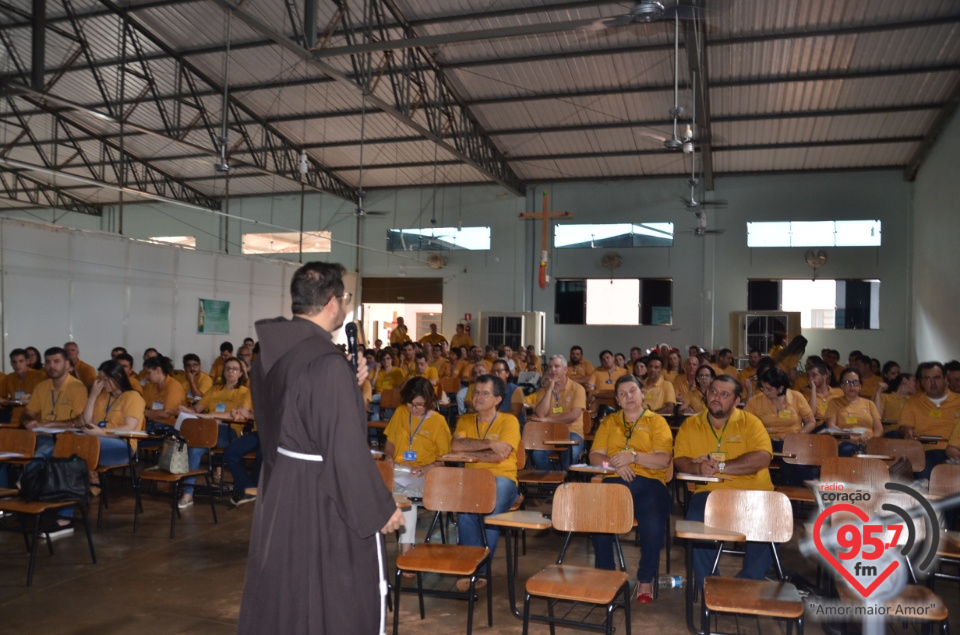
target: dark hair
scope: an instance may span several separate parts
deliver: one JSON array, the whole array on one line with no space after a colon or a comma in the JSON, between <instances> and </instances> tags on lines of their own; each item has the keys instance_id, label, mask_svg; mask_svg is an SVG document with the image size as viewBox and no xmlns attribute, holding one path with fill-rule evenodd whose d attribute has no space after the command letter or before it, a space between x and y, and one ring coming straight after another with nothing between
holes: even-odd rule
<instances>
[{"instance_id":1,"label":"dark hair","mask_svg":"<svg viewBox=\"0 0 960 635\"><path fill-rule=\"evenodd\" d=\"M493 396L503 399L506 390L506 386L502 379L492 374L485 374L480 376L476 380L475 385L490 382L493 387Z\"/></svg>"},{"instance_id":2,"label":"dark hair","mask_svg":"<svg viewBox=\"0 0 960 635\"><path fill-rule=\"evenodd\" d=\"M766 369L776 367L777 363L772 357L768 356L763 356L759 361L757 367L757 376L761 375Z\"/></svg>"},{"instance_id":3,"label":"dark hair","mask_svg":"<svg viewBox=\"0 0 960 635\"><path fill-rule=\"evenodd\" d=\"M613 352L607 349L605 349L600 352L599 357L600 358L602 358L605 354L609 354L612 356L614 356Z\"/></svg>"},{"instance_id":4,"label":"dark hair","mask_svg":"<svg viewBox=\"0 0 960 635\"><path fill-rule=\"evenodd\" d=\"M122 346L115 346L111 351L111 356L115 357L114 353L118 351L121 353L126 353L128 352L126 348Z\"/></svg>"},{"instance_id":5,"label":"dark hair","mask_svg":"<svg viewBox=\"0 0 960 635\"><path fill-rule=\"evenodd\" d=\"M840 378L841 384L845 375L851 374L855 374L858 381L862 381L862 377L860 373L857 369L851 367L847 367L842 370L840 374Z\"/></svg>"},{"instance_id":6,"label":"dark hair","mask_svg":"<svg viewBox=\"0 0 960 635\"><path fill-rule=\"evenodd\" d=\"M229 341L225 341L219 345L219 349L221 353L226 352L233 353L234 349L233 343Z\"/></svg>"},{"instance_id":7,"label":"dark hair","mask_svg":"<svg viewBox=\"0 0 960 635\"><path fill-rule=\"evenodd\" d=\"M172 362L169 358L162 356L158 356L156 357L150 358L144 361L143 366L144 369L152 369L150 370L160 369L166 377L172 374L174 370Z\"/></svg>"},{"instance_id":8,"label":"dark hair","mask_svg":"<svg viewBox=\"0 0 960 635\"><path fill-rule=\"evenodd\" d=\"M921 373L925 370L929 370L933 368L939 368L944 375L946 373L944 366L941 362L937 361L929 361L927 362L923 362L918 365L916 372L916 376L919 382L922 377Z\"/></svg>"},{"instance_id":9,"label":"dark hair","mask_svg":"<svg viewBox=\"0 0 960 635\"><path fill-rule=\"evenodd\" d=\"M240 365L241 371L238 381L237 386L247 386L246 366L244 362L238 358L231 356L224 361L221 373L220 381L223 386L227 385L225 373L227 364L231 362L235 362Z\"/></svg>"},{"instance_id":10,"label":"dark hair","mask_svg":"<svg viewBox=\"0 0 960 635\"><path fill-rule=\"evenodd\" d=\"M952 360L944 365L944 372L951 372L960 371L960 361L956 360Z\"/></svg>"},{"instance_id":11,"label":"dark hair","mask_svg":"<svg viewBox=\"0 0 960 635\"><path fill-rule=\"evenodd\" d=\"M417 352L414 356L414 360L420 359L424 359L422 360L428 361L426 355L422 352Z\"/></svg>"},{"instance_id":12,"label":"dark hair","mask_svg":"<svg viewBox=\"0 0 960 635\"><path fill-rule=\"evenodd\" d=\"M341 265L336 263L327 263L314 261L305 264L296 271L292 279L290 288L292 313L296 315L305 315L312 316L318 314L329 302L332 298L342 296L344 292L343 277L347 270Z\"/></svg>"},{"instance_id":13,"label":"dark hair","mask_svg":"<svg viewBox=\"0 0 960 635\"><path fill-rule=\"evenodd\" d=\"M127 373L119 363L113 359L104 361L98 368L98 372L102 372L115 382L121 391L124 392L132 390Z\"/></svg>"},{"instance_id":14,"label":"dark hair","mask_svg":"<svg viewBox=\"0 0 960 635\"><path fill-rule=\"evenodd\" d=\"M575 345L570 348L570 350L571 354L574 350L579 350L582 354L583 350L582 347L578 345Z\"/></svg>"},{"instance_id":15,"label":"dark hair","mask_svg":"<svg viewBox=\"0 0 960 635\"><path fill-rule=\"evenodd\" d=\"M381 350L378 356L378 362L382 362L385 357L390 357L393 362L393 354L391 349L392 348L388 347Z\"/></svg>"},{"instance_id":16,"label":"dark hair","mask_svg":"<svg viewBox=\"0 0 960 635\"><path fill-rule=\"evenodd\" d=\"M811 369L816 369L821 374L827 377L828 385L834 381L834 377L832 372L825 362L821 361L820 362L816 362L812 365Z\"/></svg>"},{"instance_id":17,"label":"dark hair","mask_svg":"<svg viewBox=\"0 0 960 635\"><path fill-rule=\"evenodd\" d=\"M781 362L791 356L796 355L802 356L805 351L808 341L803 335L797 335L777 353L775 359L777 362Z\"/></svg>"},{"instance_id":18,"label":"dark hair","mask_svg":"<svg viewBox=\"0 0 960 635\"><path fill-rule=\"evenodd\" d=\"M184 355L182 359L184 366L189 362L195 362L199 364L201 361L198 355L191 353L187 353L189 354Z\"/></svg>"},{"instance_id":19,"label":"dark hair","mask_svg":"<svg viewBox=\"0 0 960 635\"><path fill-rule=\"evenodd\" d=\"M144 350L143 356L145 357L148 353L152 352L157 355L159 355L159 351L155 348L150 347Z\"/></svg>"},{"instance_id":20,"label":"dark hair","mask_svg":"<svg viewBox=\"0 0 960 635\"><path fill-rule=\"evenodd\" d=\"M125 361L129 363L132 367L134 363L133 356L128 353L124 352L119 354L113 358L119 361Z\"/></svg>"},{"instance_id":21,"label":"dark hair","mask_svg":"<svg viewBox=\"0 0 960 635\"><path fill-rule=\"evenodd\" d=\"M696 372L695 377L699 375L702 370L707 370L711 376L711 380L717 378L717 373L711 365L707 364L703 364L698 367Z\"/></svg>"},{"instance_id":22,"label":"dark hair","mask_svg":"<svg viewBox=\"0 0 960 635\"><path fill-rule=\"evenodd\" d=\"M403 403L409 404L418 396L425 398L425 407L430 410L434 407L436 396L435 390L430 381L422 377L413 377L403 385L400 395Z\"/></svg>"},{"instance_id":23,"label":"dark hair","mask_svg":"<svg viewBox=\"0 0 960 635\"><path fill-rule=\"evenodd\" d=\"M732 350L728 348L723 348L718 352L718 356L724 356L728 354L732 354Z\"/></svg>"},{"instance_id":24,"label":"dark hair","mask_svg":"<svg viewBox=\"0 0 960 635\"><path fill-rule=\"evenodd\" d=\"M15 348L9 353L9 357L12 362L13 356L24 356L25 358L28 356L26 350L21 348Z\"/></svg>"},{"instance_id":25,"label":"dark hair","mask_svg":"<svg viewBox=\"0 0 960 635\"><path fill-rule=\"evenodd\" d=\"M718 382L727 383L733 386L733 395L739 399L742 395L742 389L738 380L731 376L725 374L721 374L714 379L711 384Z\"/></svg>"},{"instance_id":26,"label":"dark hair","mask_svg":"<svg viewBox=\"0 0 960 635\"><path fill-rule=\"evenodd\" d=\"M31 351L36 357L36 362L32 366L33 369L38 370L43 368L43 364L42 357L39 350L32 346L28 346L24 349L26 350L28 358Z\"/></svg>"},{"instance_id":27,"label":"dark hair","mask_svg":"<svg viewBox=\"0 0 960 635\"><path fill-rule=\"evenodd\" d=\"M659 354L653 353L647 357L646 365L649 367L650 364L655 361L659 361L663 367L664 362L663 358Z\"/></svg>"},{"instance_id":28,"label":"dark hair","mask_svg":"<svg viewBox=\"0 0 960 635\"><path fill-rule=\"evenodd\" d=\"M791 384L790 380L786 372L777 367L773 367L766 370L758 376L759 381L777 389L779 395L785 394L786 390L790 388Z\"/></svg>"},{"instance_id":29,"label":"dark hair","mask_svg":"<svg viewBox=\"0 0 960 635\"><path fill-rule=\"evenodd\" d=\"M910 373L900 373L887 384L888 386L886 393L894 393L897 391L904 380L909 379L913 377Z\"/></svg>"},{"instance_id":30,"label":"dark hair","mask_svg":"<svg viewBox=\"0 0 960 635\"><path fill-rule=\"evenodd\" d=\"M55 355L60 355L65 359L69 359L64 349L60 347L52 347L44 350L44 358Z\"/></svg>"}]
</instances>

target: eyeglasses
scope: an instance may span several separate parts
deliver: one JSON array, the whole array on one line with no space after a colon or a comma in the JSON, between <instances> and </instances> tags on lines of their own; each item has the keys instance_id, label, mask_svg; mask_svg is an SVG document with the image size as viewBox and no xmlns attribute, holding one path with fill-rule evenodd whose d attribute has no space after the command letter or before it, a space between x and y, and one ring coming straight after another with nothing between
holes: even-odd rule
<instances>
[{"instance_id":1,"label":"eyeglasses","mask_svg":"<svg viewBox=\"0 0 960 635\"><path fill-rule=\"evenodd\" d=\"M490 397L494 395L494 393L490 391L474 391L474 396Z\"/></svg>"},{"instance_id":2,"label":"eyeglasses","mask_svg":"<svg viewBox=\"0 0 960 635\"><path fill-rule=\"evenodd\" d=\"M426 403L423 401L419 402L412 402L409 404L411 408L416 409L420 409L425 407Z\"/></svg>"},{"instance_id":3,"label":"eyeglasses","mask_svg":"<svg viewBox=\"0 0 960 635\"><path fill-rule=\"evenodd\" d=\"M723 391L723 392L710 388L707 393L711 397L718 397L725 400L732 399L735 395L731 392Z\"/></svg>"},{"instance_id":4,"label":"eyeglasses","mask_svg":"<svg viewBox=\"0 0 960 635\"><path fill-rule=\"evenodd\" d=\"M862 383L858 380L845 380L841 383L846 386L858 386Z\"/></svg>"},{"instance_id":5,"label":"eyeglasses","mask_svg":"<svg viewBox=\"0 0 960 635\"><path fill-rule=\"evenodd\" d=\"M349 292L344 292L344 294L340 297L344 304L349 304L353 298L353 293Z\"/></svg>"}]
</instances>

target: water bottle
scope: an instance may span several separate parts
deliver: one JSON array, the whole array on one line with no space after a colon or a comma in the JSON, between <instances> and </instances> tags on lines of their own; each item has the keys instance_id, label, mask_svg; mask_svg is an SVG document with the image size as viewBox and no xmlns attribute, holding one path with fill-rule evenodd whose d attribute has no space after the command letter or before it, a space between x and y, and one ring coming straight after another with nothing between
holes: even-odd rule
<instances>
[{"instance_id":1,"label":"water bottle","mask_svg":"<svg viewBox=\"0 0 960 635\"><path fill-rule=\"evenodd\" d=\"M661 589L682 588L684 584L684 576L678 576L660 575L658 581L658 587Z\"/></svg>"}]
</instances>

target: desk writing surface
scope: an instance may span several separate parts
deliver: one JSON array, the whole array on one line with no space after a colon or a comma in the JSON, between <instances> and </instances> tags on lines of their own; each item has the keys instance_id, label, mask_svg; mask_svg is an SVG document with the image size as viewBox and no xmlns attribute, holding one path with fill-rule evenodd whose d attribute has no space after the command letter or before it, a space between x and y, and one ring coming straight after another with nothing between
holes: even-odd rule
<instances>
[{"instance_id":1,"label":"desk writing surface","mask_svg":"<svg viewBox=\"0 0 960 635\"><path fill-rule=\"evenodd\" d=\"M477 458L471 455L452 452L439 457L439 460L446 462L474 463L478 462Z\"/></svg>"},{"instance_id":2,"label":"desk writing surface","mask_svg":"<svg viewBox=\"0 0 960 635\"><path fill-rule=\"evenodd\" d=\"M610 475L617 474L616 470L610 468L606 468L602 466L595 466L584 464L570 466L569 470L575 472L592 473L597 474Z\"/></svg>"},{"instance_id":3,"label":"desk writing surface","mask_svg":"<svg viewBox=\"0 0 960 635\"><path fill-rule=\"evenodd\" d=\"M703 523L698 521L678 520L675 526L675 533L676 537L696 540L719 541L743 541L747 538L742 534L708 526Z\"/></svg>"},{"instance_id":4,"label":"desk writing surface","mask_svg":"<svg viewBox=\"0 0 960 635\"><path fill-rule=\"evenodd\" d=\"M706 476L680 472L675 475L675 478L680 481L687 481L709 483L716 483L725 480L733 480L728 475L717 473L712 476Z\"/></svg>"},{"instance_id":5,"label":"desk writing surface","mask_svg":"<svg viewBox=\"0 0 960 635\"><path fill-rule=\"evenodd\" d=\"M521 510L488 516L484 518L484 523L490 525L528 529L547 529L552 527L552 521L538 512L533 511Z\"/></svg>"}]
</instances>

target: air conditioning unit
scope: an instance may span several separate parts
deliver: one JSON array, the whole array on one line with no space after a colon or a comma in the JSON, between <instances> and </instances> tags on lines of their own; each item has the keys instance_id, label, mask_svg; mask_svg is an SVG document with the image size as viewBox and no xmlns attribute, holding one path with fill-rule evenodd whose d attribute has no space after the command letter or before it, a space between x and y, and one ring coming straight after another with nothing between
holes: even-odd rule
<instances>
[{"instance_id":1,"label":"air conditioning unit","mask_svg":"<svg viewBox=\"0 0 960 635\"><path fill-rule=\"evenodd\" d=\"M522 346L533 345L536 349L538 355L542 355L545 348L545 335L546 313L537 311L529 312L480 312L477 317L478 325L477 341L479 345L492 345L496 347L508 345L515 350Z\"/></svg>"},{"instance_id":2,"label":"air conditioning unit","mask_svg":"<svg viewBox=\"0 0 960 635\"><path fill-rule=\"evenodd\" d=\"M730 313L731 347L738 358L746 358L751 349L756 349L765 355L773 343L774 334L779 333L785 334L787 343L797 335L801 335L801 312L769 311L744 311Z\"/></svg>"}]
</instances>

